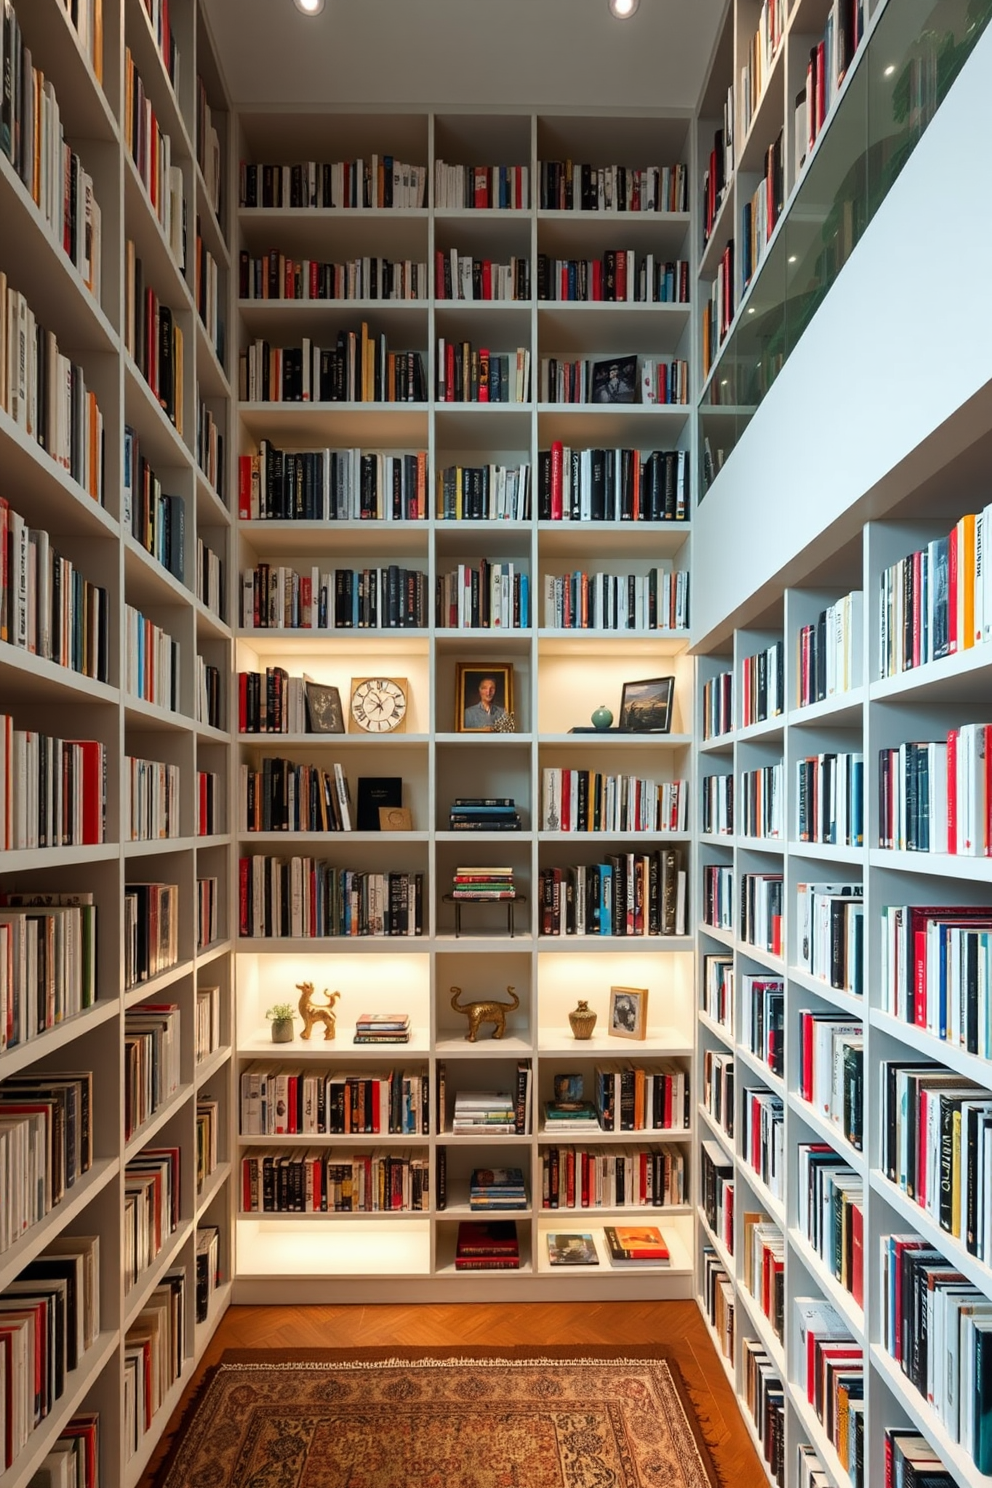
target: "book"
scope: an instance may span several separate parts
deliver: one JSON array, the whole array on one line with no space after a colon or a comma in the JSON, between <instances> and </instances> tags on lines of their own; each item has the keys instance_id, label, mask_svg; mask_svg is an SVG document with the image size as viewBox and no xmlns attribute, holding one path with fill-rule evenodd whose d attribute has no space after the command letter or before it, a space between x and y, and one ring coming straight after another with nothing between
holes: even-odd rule
<instances>
[{"instance_id":1,"label":"book","mask_svg":"<svg viewBox=\"0 0 992 1488\"><path fill-rule=\"evenodd\" d=\"M381 831L380 808L402 807L403 782L401 777L365 777L359 776L357 786L356 829L360 831Z\"/></svg>"},{"instance_id":2,"label":"book","mask_svg":"<svg viewBox=\"0 0 992 1488\"><path fill-rule=\"evenodd\" d=\"M670 1264L670 1252L657 1226L624 1225L620 1226L604 1226L604 1233L609 1249L611 1261L613 1265L638 1264L663 1265Z\"/></svg>"},{"instance_id":3,"label":"book","mask_svg":"<svg viewBox=\"0 0 992 1488\"><path fill-rule=\"evenodd\" d=\"M588 1232L569 1233L552 1231L546 1236L549 1262L551 1266L591 1266L600 1264L592 1234Z\"/></svg>"}]
</instances>

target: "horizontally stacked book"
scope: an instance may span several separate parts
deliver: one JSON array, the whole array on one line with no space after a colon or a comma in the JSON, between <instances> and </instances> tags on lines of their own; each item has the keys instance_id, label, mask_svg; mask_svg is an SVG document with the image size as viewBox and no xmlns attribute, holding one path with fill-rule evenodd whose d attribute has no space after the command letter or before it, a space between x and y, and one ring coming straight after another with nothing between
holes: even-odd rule
<instances>
[{"instance_id":1,"label":"horizontally stacked book","mask_svg":"<svg viewBox=\"0 0 992 1488\"><path fill-rule=\"evenodd\" d=\"M356 1022L355 1033L353 1043L363 1045L371 1045L408 1044L410 1040L410 1019L407 1013L366 1013L360 1015Z\"/></svg>"},{"instance_id":2,"label":"horizontally stacked book","mask_svg":"<svg viewBox=\"0 0 992 1488\"><path fill-rule=\"evenodd\" d=\"M470 1209L479 1211L522 1210L528 1206L523 1171L520 1167L509 1168L477 1168L472 1171L470 1183Z\"/></svg>"},{"instance_id":3,"label":"horizontally stacked book","mask_svg":"<svg viewBox=\"0 0 992 1488\"><path fill-rule=\"evenodd\" d=\"M512 1134L516 1132L515 1098L511 1091L484 1090L456 1093L455 1100L452 1133L481 1131Z\"/></svg>"},{"instance_id":4,"label":"horizontally stacked book","mask_svg":"<svg viewBox=\"0 0 992 1488\"><path fill-rule=\"evenodd\" d=\"M611 1262L614 1266L632 1265L667 1266L671 1263L670 1252L659 1229L655 1226L645 1225L624 1225L620 1226L604 1226L604 1234L610 1254Z\"/></svg>"},{"instance_id":5,"label":"horizontally stacked book","mask_svg":"<svg viewBox=\"0 0 992 1488\"><path fill-rule=\"evenodd\" d=\"M512 900L515 896L512 867L493 867L485 866L462 866L456 868L453 883L453 898L457 900Z\"/></svg>"},{"instance_id":6,"label":"horizontally stacked book","mask_svg":"<svg viewBox=\"0 0 992 1488\"><path fill-rule=\"evenodd\" d=\"M521 831L521 819L513 798L456 798L449 809L449 828L454 831Z\"/></svg>"},{"instance_id":7,"label":"horizontally stacked book","mask_svg":"<svg viewBox=\"0 0 992 1488\"><path fill-rule=\"evenodd\" d=\"M458 1228L455 1264L455 1270L504 1270L519 1269L520 1263L518 1236L515 1221L462 1221Z\"/></svg>"}]
</instances>

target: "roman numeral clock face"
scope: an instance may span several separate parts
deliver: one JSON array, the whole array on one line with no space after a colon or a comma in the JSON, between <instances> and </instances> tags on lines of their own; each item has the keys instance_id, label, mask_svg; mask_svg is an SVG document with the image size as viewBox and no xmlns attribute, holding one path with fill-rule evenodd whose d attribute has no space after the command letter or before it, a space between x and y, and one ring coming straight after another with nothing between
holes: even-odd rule
<instances>
[{"instance_id":1,"label":"roman numeral clock face","mask_svg":"<svg viewBox=\"0 0 992 1488\"><path fill-rule=\"evenodd\" d=\"M383 734L405 728L407 705L407 684L405 679L381 678L355 679L352 684L351 715L356 728L369 734Z\"/></svg>"}]
</instances>

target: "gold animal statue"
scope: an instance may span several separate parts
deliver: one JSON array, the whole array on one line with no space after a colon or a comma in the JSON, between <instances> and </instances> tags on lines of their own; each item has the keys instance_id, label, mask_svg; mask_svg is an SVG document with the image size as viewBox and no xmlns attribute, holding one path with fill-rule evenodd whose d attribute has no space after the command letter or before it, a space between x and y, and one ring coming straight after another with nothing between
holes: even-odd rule
<instances>
[{"instance_id":1,"label":"gold animal statue","mask_svg":"<svg viewBox=\"0 0 992 1488\"><path fill-rule=\"evenodd\" d=\"M299 1009L304 1025L301 1035L302 1039L309 1039L313 1028L319 1023L323 1023L325 1041L334 1039L336 1032L336 1016L333 1010L335 1004L340 997L340 990L329 993L326 987L321 995L328 1000L322 1004L314 1001L316 995L313 981L295 985L300 992Z\"/></svg>"},{"instance_id":2,"label":"gold animal statue","mask_svg":"<svg viewBox=\"0 0 992 1488\"><path fill-rule=\"evenodd\" d=\"M521 1000L515 995L514 986L507 986L507 992L512 1000L508 1003L494 1000L478 1001L461 1007L458 1002L462 989L456 986L451 986L451 1005L457 1011L467 1016L469 1024L467 1039L472 1042L476 1041L481 1023L491 1023L495 1024L491 1038L502 1038L505 1032L506 1013L518 1007Z\"/></svg>"}]
</instances>

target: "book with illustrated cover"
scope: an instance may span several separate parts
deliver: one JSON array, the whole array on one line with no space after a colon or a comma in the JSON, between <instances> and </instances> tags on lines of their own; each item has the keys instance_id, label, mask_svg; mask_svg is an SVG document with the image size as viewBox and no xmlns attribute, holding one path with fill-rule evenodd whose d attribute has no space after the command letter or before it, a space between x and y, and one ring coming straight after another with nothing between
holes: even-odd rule
<instances>
[{"instance_id":1,"label":"book with illustrated cover","mask_svg":"<svg viewBox=\"0 0 992 1488\"><path fill-rule=\"evenodd\" d=\"M578 1233L548 1232L547 1239L549 1263L553 1266L591 1266L599 1264L599 1259L591 1233L585 1232Z\"/></svg>"},{"instance_id":2,"label":"book with illustrated cover","mask_svg":"<svg viewBox=\"0 0 992 1488\"><path fill-rule=\"evenodd\" d=\"M659 1228L649 1225L604 1226L604 1232L613 1264L639 1264L666 1265L670 1263L670 1254Z\"/></svg>"}]
</instances>

